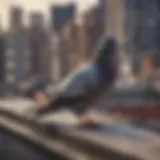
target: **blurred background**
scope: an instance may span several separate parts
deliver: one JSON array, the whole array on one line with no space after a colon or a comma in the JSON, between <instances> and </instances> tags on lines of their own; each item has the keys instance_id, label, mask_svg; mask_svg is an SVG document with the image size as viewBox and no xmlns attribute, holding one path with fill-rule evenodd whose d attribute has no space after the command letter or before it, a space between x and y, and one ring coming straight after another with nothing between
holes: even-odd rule
<instances>
[{"instance_id":1,"label":"blurred background","mask_svg":"<svg viewBox=\"0 0 160 160\"><path fill-rule=\"evenodd\" d=\"M106 133L106 137L100 133L98 136L103 139L98 143L104 142L108 144L107 149L113 144L116 151L119 147L121 152L137 154L141 151L144 156L143 160L159 160L160 155L158 151L160 147L159 139L160 127L159 123L160 115L160 57L160 0L4 0L0 0L0 114L1 112L0 126L19 135L27 133L24 137L45 147L51 151L58 146L58 152L61 150L55 139L56 130L50 126L60 122L66 124L71 124L71 128L60 125L60 128L65 128L59 133L58 139L68 140L61 146L65 146L68 150L61 149L62 155L72 156L74 151L83 157L79 159L84 159L80 150L75 150L76 143L70 148L71 142L78 138L73 138L75 134L71 123L75 125L79 124L79 118L83 126L89 129L88 138L95 131ZM75 69L84 63L90 61L95 55L95 50L98 43L104 34L109 35L115 35L119 43L119 73L114 86L111 91L105 96L92 108L96 112L87 113L79 117L65 110L57 116L54 111L41 118L34 114L41 104L45 104L48 99L54 95L54 86ZM28 151L22 149L22 145L16 149L17 143L9 138L5 131L0 138L1 160L9 153L11 159L19 159L19 155L23 154L24 159L31 159ZM134 139L133 131L139 132L135 128L143 129L147 135L147 130L156 133L156 138L149 138L148 144L142 140L143 146L138 147L133 145ZM93 144L89 142L91 148L87 149L85 153L93 152L91 160L95 159L96 150L98 154L97 159L105 159L107 153L107 159L115 159L117 158L108 158L111 154L102 149L105 153L101 155L102 151L98 149L95 133L90 141L95 143ZM128 136L131 144L120 141L114 137L123 137L124 142ZM87 141L83 139L77 142L78 146L82 141L82 147L86 148ZM46 136L53 130L53 141ZM85 87L80 85L79 89L70 87L75 91ZM4 147L11 147L6 151ZM29 132L23 131L26 127ZM69 140L65 137L68 133ZM32 100L39 102L34 104ZM154 159L152 156L159 155ZM75 108L78 110L78 104ZM48 148L54 146L51 150ZM115 150L112 154L115 156ZM67 91L63 93L67 95ZM92 146L96 146L93 150ZM117 159L125 159L118 157ZM72 160L78 158L71 158Z\"/></svg>"},{"instance_id":2,"label":"blurred background","mask_svg":"<svg viewBox=\"0 0 160 160\"><path fill-rule=\"evenodd\" d=\"M149 1L149 0L142 1L134 0L119 0L118 2L115 0L77 0L73 1L69 0L37 0L33 1L17 0L8 0L4 1L0 0L0 53L1 51L0 58L0 96L16 96L19 94L17 88L31 86L31 84L38 85L45 88L47 85L54 84L74 69L94 56L95 47L100 38L105 34L112 35L112 34L116 35L120 43L120 61L119 80L117 84L122 86L125 84L135 83L140 80L147 78L154 73L157 75L160 62L159 61L159 45L160 41L159 30L160 20L159 22L160 6L158 0Z\"/></svg>"}]
</instances>

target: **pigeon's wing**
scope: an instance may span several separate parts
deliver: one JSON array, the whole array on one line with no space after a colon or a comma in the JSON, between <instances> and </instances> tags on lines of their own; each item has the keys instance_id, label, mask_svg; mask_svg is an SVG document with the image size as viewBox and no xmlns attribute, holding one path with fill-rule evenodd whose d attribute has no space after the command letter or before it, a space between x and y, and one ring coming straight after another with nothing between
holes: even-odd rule
<instances>
[{"instance_id":1,"label":"pigeon's wing","mask_svg":"<svg viewBox=\"0 0 160 160\"><path fill-rule=\"evenodd\" d=\"M65 95L66 91L70 96L70 92L74 93L73 92L73 89L71 88L76 88L72 86L74 86L78 83L79 85L79 76L80 78L82 73L83 75L83 71L84 73L86 69L87 71L88 65L84 65L79 68L73 71L57 84L55 85L50 86L47 88L47 92L50 96L51 97L51 101L53 101L60 97L63 97L61 96Z\"/></svg>"},{"instance_id":2,"label":"pigeon's wing","mask_svg":"<svg viewBox=\"0 0 160 160\"><path fill-rule=\"evenodd\" d=\"M61 95L61 96L66 98L69 97L76 97L84 95L88 92L89 88L93 88L96 87L97 83L97 77L98 79L97 72L97 71L94 65L84 65L82 69L75 73L75 74L71 79L67 79L64 83L63 82L61 87L60 85Z\"/></svg>"},{"instance_id":3,"label":"pigeon's wing","mask_svg":"<svg viewBox=\"0 0 160 160\"><path fill-rule=\"evenodd\" d=\"M98 79L96 67L93 65L91 65L87 64L82 67L74 72L73 72L57 86L56 92L55 92L56 94L51 100L47 108L40 109L38 112L38 114L43 114L50 111L51 110L56 110L60 108L65 105L69 105L74 104L85 99L89 93L88 92L90 89L95 87L96 85L97 87L97 77Z\"/></svg>"}]
</instances>

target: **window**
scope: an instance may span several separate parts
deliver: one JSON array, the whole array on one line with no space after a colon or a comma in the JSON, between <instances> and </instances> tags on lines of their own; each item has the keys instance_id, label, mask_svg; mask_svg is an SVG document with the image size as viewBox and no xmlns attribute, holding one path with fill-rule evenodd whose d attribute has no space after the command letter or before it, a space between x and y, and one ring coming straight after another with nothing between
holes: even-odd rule
<instances>
[{"instance_id":1,"label":"window","mask_svg":"<svg viewBox=\"0 0 160 160\"><path fill-rule=\"evenodd\" d=\"M70 37L70 26L66 26L64 29L64 37L67 39L71 38Z\"/></svg>"},{"instance_id":2,"label":"window","mask_svg":"<svg viewBox=\"0 0 160 160\"><path fill-rule=\"evenodd\" d=\"M14 50L12 48L8 48L6 52L6 56L9 57L13 57L15 54Z\"/></svg>"},{"instance_id":3,"label":"window","mask_svg":"<svg viewBox=\"0 0 160 160\"><path fill-rule=\"evenodd\" d=\"M29 71L31 68L31 63L30 62L26 62L26 67Z\"/></svg>"},{"instance_id":4,"label":"window","mask_svg":"<svg viewBox=\"0 0 160 160\"><path fill-rule=\"evenodd\" d=\"M14 70L16 67L16 63L13 61L8 61L7 64L7 69L12 70Z\"/></svg>"},{"instance_id":5,"label":"window","mask_svg":"<svg viewBox=\"0 0 160 160\"><path fill-rule=\"evenodd\" d=\"M31 51L29 49L25 49L25 53L26 57L30 57L31 55Z\"/></svg>"},{"instance_id":6,"label":"window","mask_svg":"<svg viewBox=\"0 0 160 160\"><path fill-rule=\"evenodd\" d=\"M15 79L15 75L11 74L8 74L6 78L6 80L8 83L12 83L15 82L16 78Z\"/></svg>"}]
</instances>

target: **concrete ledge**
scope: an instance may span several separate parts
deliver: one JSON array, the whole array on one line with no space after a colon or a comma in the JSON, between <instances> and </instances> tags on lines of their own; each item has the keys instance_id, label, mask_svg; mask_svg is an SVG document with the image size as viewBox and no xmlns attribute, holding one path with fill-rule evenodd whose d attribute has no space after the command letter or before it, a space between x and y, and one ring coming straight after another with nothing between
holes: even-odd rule
<instances>
[{"instance_id":1,"label":"concrete ledge","mask_svg":"<svg viewBox=\"0 0 160 160\"><path fill-rule=\"evenodd\" d=\"M16 114L9 111L0 110L1 115L0 120L0 125L4 128L13 133L31 142L36 144L51 153L57 154L69 160L77 160L76 156L81 160L93 160L97 158L99 159L126 160L160 160L160 153L157 151L160 146L160 142L159 135L145 131L142 131L140 134L148 140L143 141L139 140L128 140L117 137L107 134L103 134L84 131L73 128L73 127L69 128L57 127L54 123L48 128L47 123L42 123L33 120L29 120L25 117Z\"/></svg>"},{"instance_id":2,"label":"concrete ledge","mask_svg":"<svg viewBox=\"0 0 160 160\"><path fill-rule=\"evenodd\" d=\"M87 154L69 143L67 143L64 141L59 139L51 138L46 136L40 132L35 132L37 131L33 130L27 126L22 123L15 121L14 120L7 117L0 117L0 126L12 134L16 135L20 138L33 144L42 149L50 154L54 157L55 155L59 157L63 160L94 160L94 157L91 157Z\"/></svg>"}]
</instances>

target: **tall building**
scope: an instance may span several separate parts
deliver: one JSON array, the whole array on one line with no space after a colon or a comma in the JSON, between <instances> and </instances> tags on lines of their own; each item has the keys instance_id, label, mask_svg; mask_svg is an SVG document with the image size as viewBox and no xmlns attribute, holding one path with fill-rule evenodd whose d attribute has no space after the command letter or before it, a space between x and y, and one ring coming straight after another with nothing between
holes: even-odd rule
<instances>
[{"instance_id":1,"label":"tall building","mask_svg":"<svg viewBox=\"0 0 160 160\"><path fill-rule=\"evenodd\" d=\"M70 23L68 24L66 24L59 34L55 34L53 35L54 39L54 45L53 43L54 49L54 55L57 60L59 64L58 63L59 67L58 66L59 73L59 77L60 79L64 77L66 75L71 71L71 57L74 53L73 54L73 50L72 46L73 48L71 33L71 27L72 27ZM57 73L57 68L55 65L54 65L56 68L53 70L56 70ZM55 64L55 61L54 62Z\"/></svg>"},{"instance_id":2,"label":"tall building","mask_svg":"<svg viewBox=\"0 0 160 160\"><path fill-rule=\"evenodd\" d=\"M73 3L68 3L70 4L62 5L55 5L51 7L51 17L52 25L52 29L56 31L56 32L61 30L66 23L74 18L76 10L76 5Z\"/></svg>"},{"instance_id":3,"label":"tall building","mask_svg":"<svg viewBox=\"0 0 160 160\"><path fill-rule=\"evenodd\" d=\"M158 62L160 55L159 48L160 50L160 34L159 30L160 24L159 20L160 10L159 2L156 0L151 1L145 0L147 1L141 0L143 1L134 0L136 1L130 0L126 0L126 15L127 19L126 24L126 28L127 32L126 35L128 41L128 45L129 43L131 47L131 51L133 52L132 58L133 56L133 63L138 62L140 67L141 66L146 63L142 62L148 57L152 57L153 60L155 56L157 60L152 62L153 64L147 62L148 66L150 64L150 68L153 67L159 67L160 65L160 61ZM139 66L139 71L143 71ZM136 66L136 65L137 64L133 65Z\"/></svg>"},{"instance_id":4,"label":"tall building","mask_svg":"<svg viewBox=\"0 0 160 160\"><path fill-rule=\"evenodd\" d=\"M79 37L80 39L79 44L80 44L79 48L80 52L83 56L85 60L86 60L90 59L93 54L93 42L95 39L93 29L94 31L94 18L91 10L90 10L85 13L84 13L83 17L83 21L80 27Z\"/></svg>"},{"instance_id":5,"label":"tall building","mask_svg":"<svg viewBox=\"0 0 160 160\"><path fill-rule=\"evenodd\" d=\"M29 76L30 72L31 65L30 62L30 55L29 44L29 40L27 34L23 32L18 32L15 34L9 33L6 37L6 49L5 53L6 57L6 78L6 83L10 85L15 85L24 80Z\"/></svg>"},{"instance_id":6,"label":"tall building","mask_svg":"<svg viewBox=\"0 0 160 160\"><path fill-rule=\"evenodd\" d=\"M31 58L31 63L32 69L31 69L33 77L35 75L37 75L43 77L48 80L51 80L52 78L52 62L51 43L51 37L48 32L46 28L44 28L45 24L44 18L42 13L36 12L38 13L33 12L35 13L31 13L30 18L30 35L29 33L30 40Z\"/></svg>"},{"instance_id":7,"label":"tall building","mask_svg":"<svg viewBox=\"0 0 160 160\"><path fill-rule=\"evenodd\" d=\"M160 8L158 4L159 2L156 0L154 0L151 2L147 0L145 1L141 0L143 1L134 0L136 1L131 0L127 0L126 3L126 12L130 14L126 14L127 18L128 18L126 24L127 26L125 27L129 30L127 34L127 38L133 43L134 51L136 52L140 52L145 54L153 52L157 50L159 50L160 37L159 28L160 25L158 17L160 17L157 15L160 15ZM128 29L130 28L132 29L132 34L130 34L131 31Z\"/></svg>"},{"instance_id":8,"label":"tall building","mask_svg":"<svg viewBox=\"0 0 160 160\"><path fill-rule=\"evenodd\" d=\"M10 24L9 22L10 26L10 27L12 30L16 30L19 29L23 27L23 12L22 8L21 8L17 6L12 6L10 9L10 12L9 16L10 14L9 20Z\"/></svg>"},{"instance_id":9,"label":"tall building","mask_svg":"<svg viewBox=\"0 0 160 160\"><path fill-rule=\"evenodd\" d=\"M105 16L106 8L104 5L105 1L103 0L103 1L101 0L98 4L98 5L86 11L82 16L83 18L82 23L79 27L79 41L80 45L79 47L79 51L85 58L83 59L87 60L92 58L95 54L96 47L99 41L105 32Z\"/></svg>"},{"instance_id":10,"label":"tall building","mask_svg":"<svg viewBox=\"0 0 160 160\"><path fill-rule=\"evenodd\" d=\"M45 25L45 20L44 16L42 12L31 12L30 15L30 27L33 28L39 28L44 29Z\"/></svg>"},{"instance_id":11,"label":"tall building","mask_svg":"<svg viewBox=\"0 0 160 160\"><path fill-rule=\"evenodd\" d=\"M105 19L107 10L106 6L106 2L108 1L105 0L99 0L99 1L98 5L93 8L93 10L92 10L95 23L95 27L97 27L95 30L95 31L98 30L96 34L97 34L97 39L103 35L105 31L105 21L106 21Z\"/></svg>"},{"instance_id":12,"label":"tall building","mask_svg":"<svg viewBox=\"0 0 160 160\"><path fill-rule=\"evenodd\" d=\"M119 73L120 75L126 77L124 78L129 78L130 74L131 73L127 72L132 70L131 69L130 55L128 50L126 53L126 48L128 45L126 46L126 40L127 42L126 35L126 30L125 26L127 18L126 17L128 13L126 11L126 0L107 0L106 3L106 34L110 36L111 35L116 36L117 39L119 44L119 62L120 66L119 69ZM126 67L128 71L126 72Z\"/></svg>"},{"instance_id":13,"label":"tall building","mask_svg":"<svg viewBox=\"0 0 160 160\"><path fill-rule=\"evenodd\" d=\"M87 43L87 35L85 34L84 27L83 23L74 22L73 24L72 22L71 29L71 37L72 51L70 61L71 59L71 69L75 68L82 64L86 59L86 55L87 47L86 49Z\"/></svg>"},{"instance_id":14,"label":"tall building","mask_svg":"<svg viewBox=\"0 0 160 160\"><path fill-rule=\"evenodd\" d=\"M89 42L89 50L88 55L89 53L89 57L90 59L93 55L94 57L95 50L98 43L100 39L101 39L105 32L105 15L106 17L105 13L106 11L105 2L107 1L101 0L100 0L97 6L96 6L89 11L90 17L88 17L88 22L90 18L91 19L92 19L90 23L90 27L89 27L87 32L88 32L89 35L93 35L88 37L90 38Z\"/></svg>"},{"instance_id":15,"label":"tall building","mask_svg":"<svg viewBox=\"0 0 160 160\"><path fill-rule=\"evenodd\" d=\"M132 60L134 68L140 72L141 71L141 67L143 64L152 65L149 67L151 67L155 66L151 63L148 63L148 59L146 64L142 62L148 57L153 57L158 54L159 55L160 55L159 51L160 45L160 35L159 28L160 24L159 20L160 10L159 1L155 0L151 1L147 0L118 0L120 1L112 0L108 0L107 3L107 14L106 12L107 21L106 26L108 35L109 34L116 34L121 43L123 48L125 47L126 48L128 53L131 53Z\"/></svg>"},{"instance_id":16,"label":"tall building","mask_svg":"<svg viewBox=\"0 0 160 160\"><path fill-rule=\"evenodd\" d=\"M22 20L23 19L21 9L19 8L11 8L10 17L10 29L5 35L5 64L6 76L5 80L6 84L12 87L16 86L19 83L29 76L30 72L30 56L29 43L28 34L23 25Z\"/></svg>"},{"instance_id":17,"label":"tall building","mask_svg":"<svg viewBox=\"0 0 160 160\"><path fill-rule=\"evenodd\" d=\"M78 31L78 27L76 23L73 21L70 22L64 26L64 28L58 33L54 33L52 37L52 46L54 58L53 59L53 74L55 78L53 79L58 80L64 77L67 73L71 71L76 67L77 67L78 62L80 59L79 53L78 50L78 44L79 46L77 35Z\"/></svg>"},{"instance_id":18,"label":"tall building","mask_svg":"<svg viewBox=\"0 0 160 160\"><path fill-rule=\"evenodd\" d=\"M5 40L3 35L0 35L0 82L3 83L5 82Z\"/></svg>"},{"instance_id":19,"label":"tall building","mask_svg":"<svg viewBox=\"0 0 160 160\"><path fill-rule=\"evenodd\" d=\"M121 46L123 46L125 42L125 30L124 26L125 22L125 1L127 0L107 0L106 7L106 22L105 20L106 26L106 31L107 35L115 35L118 39L119 42Z\"/></svg>"},{"instance_id":20,"label":"tall building","mask_svg":"<svg viewBox=\"0 0 160 160\"><path fill-rule=\"evenodd\" d=\"M5 79L6 75L5 66L6 61L5 52L5 38L3 34L3 32L0 36L0 97L6 96L7 88L5 84Z\"/></svg>"},{"instance_id":21,"label":"tall building","mask_svg":"<svg viewBox=\"0 0 160 160\"><path fill-rule=\"evenodd\" d=\"M76 7L75 3L68 3L70 4L62 5L55 5L51 7L51 14L52 28L54 40L58 38L58 45L54 47L54 55L56 58L57 59L58 57L58 74L59 79L64 77L71 69L71 59L73 58L74 52L75 47L73 47L73 44L75 44L73 39L75 35L73 35L74 29L74 19L76 11ZM57 70L57 68L56 68L52 71ZM55 43L55 41L53 45L57 45ZM54 59L53 61L55 62Z\"/></svg>"},{"instance_id":22,"label":"tall building","mask_svg":"<svg viewBox=\"0 0 160 160\"><path fill-rule=\"evenodd\" d=\"M60 49L60 36L58 34L54 34L53 36L52 34L51 43L51 47L52 45L51 49L53 53L52 64L52 73L53 81L56 82L60 80L61 78L61 68L60 53L59 55Z\"/></svg>"}]
</instances>

